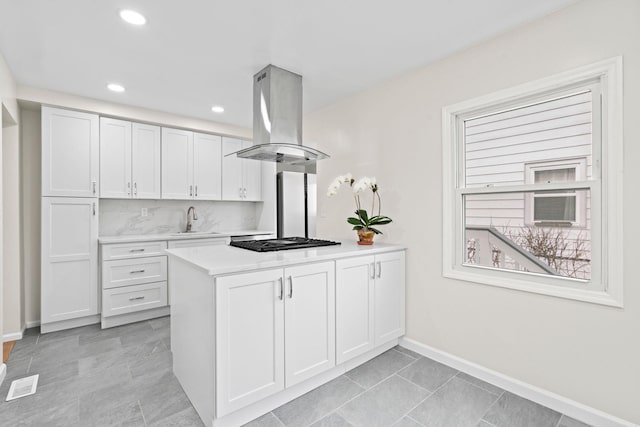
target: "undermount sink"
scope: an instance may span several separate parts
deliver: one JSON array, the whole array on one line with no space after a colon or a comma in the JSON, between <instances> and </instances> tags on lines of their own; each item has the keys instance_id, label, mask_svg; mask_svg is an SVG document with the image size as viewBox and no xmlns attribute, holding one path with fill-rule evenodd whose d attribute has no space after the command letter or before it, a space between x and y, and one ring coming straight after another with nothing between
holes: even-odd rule
<instances>
[{"instance_id":1,"label":"undermount sink","mask_svg":"<svg viewBox=\"0 0 640 427\"><path fill-rule=\"evenodd\" d=\"M210 231L180 231L182 232L172 233L173 236L190 235L212 235L219 234L221 233Z\"/></svg>"}]
</instances>

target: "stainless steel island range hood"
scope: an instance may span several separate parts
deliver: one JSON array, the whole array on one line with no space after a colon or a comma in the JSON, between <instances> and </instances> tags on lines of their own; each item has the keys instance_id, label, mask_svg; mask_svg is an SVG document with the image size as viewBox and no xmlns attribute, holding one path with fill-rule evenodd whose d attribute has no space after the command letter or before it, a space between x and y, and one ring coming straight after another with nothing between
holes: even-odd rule
<instances>
[{"instance_id":1,"label":"stainless steel island range hood","mask_svg":"<svg viewBox=\"0 0 640 427\"><path fill-rule=\"evenodd\" d=\"M254 76L253 146L229 155L236 155L240 158L276 162L275 174L276 210L276 238L257 241L232 241L230 245L260 252L289 249L308 248L340 244L336 242L314 239L315 229L317 191L316 176L316 161L330 157L314 148L302 146L302 76L274 66L270 64Z\"/></svg>"},{"instance_id":2,"label":"stainless steel island range hood","mask_svg":"<svg viewBox=\"0 0 640 427\"><path fill-rule=\"evenodd\" d=\"M302 76L272 65L268 65L254 76L253 103L253 146L237 152L237 157L258 160L292 164L302 164L328 158L328 155L315 149L302 145Z\"/></svg>"}]
</instances>

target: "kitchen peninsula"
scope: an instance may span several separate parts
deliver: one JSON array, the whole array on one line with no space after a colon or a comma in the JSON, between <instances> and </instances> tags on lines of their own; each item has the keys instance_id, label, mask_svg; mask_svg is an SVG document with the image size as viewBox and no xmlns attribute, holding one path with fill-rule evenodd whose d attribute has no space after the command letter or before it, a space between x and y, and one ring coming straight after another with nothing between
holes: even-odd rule
<instances>
[{"instance_id":1,"label":"kitchen peninsula","mask_svg":"<svg viewBox=\"0 0 640 427\"><path fill-rule=\"evenodd\" d=\"M345 240L342 245L264 253L259 253L224 245L218 246L169 249L170 292L173 296L171 307L171 330L174 373L206 426L239 426L315 388L396 345L405 330L405 247L398 245L382 244L366 247Z\"/></svg>"}]
</instances>

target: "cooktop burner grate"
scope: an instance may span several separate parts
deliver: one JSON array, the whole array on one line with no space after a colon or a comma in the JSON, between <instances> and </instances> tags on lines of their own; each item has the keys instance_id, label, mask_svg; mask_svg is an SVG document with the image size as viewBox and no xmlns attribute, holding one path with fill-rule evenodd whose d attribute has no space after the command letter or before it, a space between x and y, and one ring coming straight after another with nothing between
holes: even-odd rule
<instances>
[{"instance_id":1,"label":"cooktop burner grate","mask_svg":"<svg viewBox=\"0 0 640 427\"><path fill-rule=\"evenodd\" d=\"M332 241L297 237L286 237L288 238L259 240L237 241L233 241L229 244L233 246L258 252L267 252L283 250L307 248L337 245L341 243Z\"/></svg>"}]
</instances>

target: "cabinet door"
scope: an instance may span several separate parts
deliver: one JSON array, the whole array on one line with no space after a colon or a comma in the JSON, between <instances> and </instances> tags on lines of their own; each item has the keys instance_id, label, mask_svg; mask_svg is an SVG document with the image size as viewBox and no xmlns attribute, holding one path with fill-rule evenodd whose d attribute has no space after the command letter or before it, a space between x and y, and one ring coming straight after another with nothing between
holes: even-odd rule
<instances>
[{"instance_id":1,"label":"cabinet door","mask_svg":"<svg viewBox=\"0 0 640 427\"><path fill-rule=\"evenodd\" d=\"M42 198L42 221L41 318L43 324L98 314L98 265L97 261L98 247L97 239L98 231L96 209L97 199L77 198Z\"/></svg>"},{"instance_id":2,"label":"cabinet door","mask_svg":"<svg viewBox=\"0 0 640 427\"><path fill-rule=\"evenodd\" d=\"M375 284L375 345L377 346L405 334L405 256L404 251L382 254L375 256L376 275Z\"/></svg>"},{"instance_id":3,"label":"cabinet door","mask_svg":"<svg viewBox=\"0 0 640 427\"><path fill-rule=\"evenodd\" d=\"M194 157L193 161L194 165L194 198L200 200L220 200L222 197L222 144L220 136L194 133Z\"/></svg>"},{"instance_id":4,"label":"cabinet door","mask_svg":"<svg viewBox=\"0 0 640 427\"><path fill-rule=\"evenodd\" d=\"M334 261L323 263L285 268L285 287L286 291L285 302L285 368L286 387L292 386L331 368L335 366L335 276Z\"/></svg>"},{"instance_id":5,"label":"cabinet door","mask_svg":"<svg viewBox=\"0 0 640 427\"><path fill-rule=\"evenodd\" d=\"M261 170L262 162L257 160L243 159L243 192L245 200L256 201L262 200L261 177ZM250 147L253 143L243 140L242 149Z\"/></svg>"},{"instance_id":6,"label":"cabinet door","mask_svg":"<svg viewBox=\"0 0 640 427\"><path fill-rule=\"evenodd\" d=\"M339 364L364 353L374 348L374 295L375 265L373 256L366 256L336 261L336 343L337 363Z\"/></svg>"},{"instance_id":7,"label":"cabinet door","mask_svg":"<svg viewBox=\"0 0 640 427\"><path fill-rule=\"evenodd\" d=\"M131 172L131 122L107 118L100 118L100 198L130 198L132 187Z\"/></svg>"},{"instance_id":8,"label":"cabinet door","mask_svg":"<svg viewBox=\"0 0 640 427\"><path fill-rule=\"evenodd\" d=\"M162 180L162 199L193 199L193 132L166 128L162 128L162 166L161 170Z\"/></svg>"},{"instance_id":9,"label":"cabinet door","mask_svg":"<svg viewBox=\"0 0 640 427\"><path fill-rule=\"evenodd\" d=\"M161 149L160 128L157 126L135 123L133 123L132 130L132 179L133 183L132 194L134 198L143 199L160 199L161 195Z\"/></svg>"},{"instance_id":10,"label":"cabinet door","mask_svg":"<svg viewBox=\"0 0 640 427\"><path fill-rule=\"evenodd\" d=\"M284 389L284 303L282 299L282 269L277 269L216 278L216 388L216 416L220 417L233 411L262 399Z\"/></svg>"},{"instance_id":11,"label":"cabinet door","mask_svg":"<svg viewBox=\"0 0 640 427\"><path fill-rule=\"evenodd\" d=\"M98 193L99 147L99 119L97 115L59 109L48 107L42 107L42 196L97 197Z\"/></svg>"},{"instance_id":12,"label":"cabinet door","mask_svg":"<svg viewBox=\"0 0 640 427\"><path fill-rule=\"evenodd\" d=\"M222 164L222 171L223 175L222 182L222 200L243 200L243 160L235 156L226 156L243 148L243 141L237 139L222 137L222 144L223 155Z\"/></svg>"}]
</instances>

